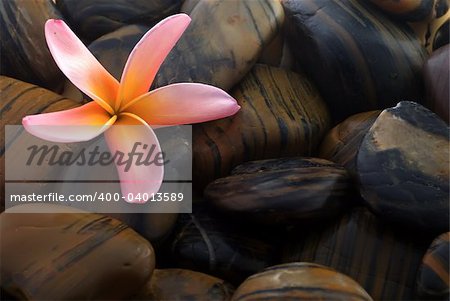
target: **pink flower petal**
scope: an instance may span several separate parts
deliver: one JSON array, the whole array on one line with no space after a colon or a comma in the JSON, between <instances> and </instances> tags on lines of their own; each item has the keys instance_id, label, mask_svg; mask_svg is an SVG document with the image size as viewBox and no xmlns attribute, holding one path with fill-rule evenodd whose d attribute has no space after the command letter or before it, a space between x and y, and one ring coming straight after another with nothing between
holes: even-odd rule
<instances>
[{"instance_id":1,"label":"pink flower petal","mask_svg":"<svg viewBox=\"0 0 450 301\"><path fill-rule=\"evenodd\" d=\"M178 14L168 17L161 21L145 34L132 51L125 66L121 79L118 97L116 101L116 108L125 104L148 91L160 67L164 60L185 30L190 22L190 17L185 14Z\"/></svg>"},{"instance_id":2,"label":"pink flower petal","mask_svg":"<svg viewBox=\"0 0 450 301\"><path fill-rule=\"evenodd\" d=\"M111 117L104 109L94 102L91 102L82 106L72 109L63 111L27 116L23 118L22 123L26 130L31 134L42 139L55 142L62 142L66 143L73 142L88 141L104 132L116 120L116 116Z\"/></svg>"},{"instance_id":3,"label":"pink flower petal","mask_svg":"<svg viewBox=\"0 0 450 301\"><path fill-rule=\"evenodd\" d=\"M49 19L45 25L45 34L48 46L55 61L61 70L73 84L90 97L110 113L113 114L113 106L118 93L119 84L115 78L104 68L71 30L62 20L57 20Z\"/></svg>"},{"instance_id":4,"label":"pink flower petal","mask_svg":"<svg viewBox=\"0 0 450 301\"><path fill-rule=\"evenodd\" d=\"M198 123L227 117L235 114L240 108L235 99L221 89L208 85L196 83L179 83L162 87L154 90L134 100L126 107L125 111L138 115L150 125L172 125Z\"/></svg>"},{"instance_id":5,"label":"pink flower petal","mask_svg":"<svg viewBox=\"0 0 450 301\"><path fill-rule=\"evenodd\" d=\"M145 153L144 157L146 157L152 147L154 146L153 154L151 158L154 159L156 154L161 152L160 146L156 136L152 129L141 119L137 116L127 113L122 113L119 117L115 125L105 132L105 137L110 150L113 155L119 152L125 153L124 161L129 158L128 153L132 152L133 148L136 147L136 151ZM164 172L164 165L149 164L136 165L137 156L133 156L133 163L127 171L127 164L117 165L117 161L115 161L121 184L122 194L127 202L134 203L143 203L147 201L143 199L145 193L150 199L152 193L157 193L162 183ZM130 201L132 197L141 197L141 200ZM143 145L147 145L145 149Z\"/></svg>"}]
</instances>

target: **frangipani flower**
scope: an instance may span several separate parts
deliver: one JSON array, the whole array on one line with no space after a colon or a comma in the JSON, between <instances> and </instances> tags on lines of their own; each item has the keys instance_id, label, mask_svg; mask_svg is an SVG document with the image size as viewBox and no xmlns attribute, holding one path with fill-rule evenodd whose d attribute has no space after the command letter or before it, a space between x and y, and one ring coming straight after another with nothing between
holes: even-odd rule
<instances>
[{"instance_id":1,"label":"frangipani flower","mask_svg":"<svg viewBox=\"0 0 450 301\"><path fill-rule=\"evenodd\" d=\"M240 108L234 99L221 89L208 85L196 83L181 83L168 85L148 92L160 66L189 24L191 19L185 14L177 14L164 19L146 33L134 48L127 61L123 71L120 83L103 67L62 20L48 20L45 25L45 34L48 46L58 66L71 82L94 101L74 109L24 117L22 123L28 132L40 138L55 142L77 142L89 140L103 133L112 153L119 151L128 154L136 141L156 146L155 152L160 152L160 146L152 127L198 123L234 115ZM116 165L120 179L122 194L155 193L159 190L164 175L164 166L148 165L133 166L127 172L124 166ZM112 125L142 125L126 127L112 127Z\"/></svg>"}]
</instances>

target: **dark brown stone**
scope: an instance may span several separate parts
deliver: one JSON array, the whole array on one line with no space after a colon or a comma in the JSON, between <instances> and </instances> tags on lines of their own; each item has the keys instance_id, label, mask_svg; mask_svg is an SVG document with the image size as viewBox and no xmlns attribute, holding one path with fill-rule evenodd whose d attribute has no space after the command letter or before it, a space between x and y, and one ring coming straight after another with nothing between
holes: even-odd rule
<instances>
[{"instance_id":1,"label":"dark brown stone","mask_svg":"<svg viewBox=\"0 0 450 301\"><path fill-rule=\"evenodd\" d=\"M278 0L258 1L251 0L233 1L212 0L210 1L199 1L190 14L192 21L161 67L156 77L153 87L158 87L179 82L199 82L213 85L223 89L228 90L241 80L244 75L248 72L257 60L262 50L275 36L284 19L283 9Z\"/></svg>"},{"instance_id":2,"label":"dark brown stone","mask_svg":"<svg viewBox=\"0 0 450 301\"><path fill-rule=\"evenodd\" d=\"M241 217L247 219L255 219L262 222L272 224L277 223L290 224L294 221L301 221L318 220L335 216L351 204L350 200L350 184L348 172L342 167L327 160L314 158L284 158L250 162L242 164L234 169L231 176L218 179L207 186L204 193L205 197L211 201L214 206L234 217Z\"/></svg>"},{"instance_id":3,"label":"dark brown stone","mask_svg":"<svg viewBox=\"0 0 450 301\"><path fill-rule=\"evenodd\" d=\"M199 190L216 178L228 175L232 168L245 161L280 157L304 155L309 156L315 151L321 139L329 127L329 117L327 109L313 85L303 76L286 70L262 65L256 65L240 84L234 88L231 94L238 102L241 107L240 111L230 118L199 124L193 126L193 176L194 182Z\"/></svg>"},{"instance_id":4,"label":"dark brown stone","mask_svg":"<svg viewBox=\"0 0 450 301\"><path fill-rule=\"evenodd\" d=\"M365 135L377 118L381 111L371 111L352 115L331 129L322 141L319 151L319 157L324 158L337 163L343 166L353 174L356 173L356 159L358 150Z\"/></svg>"},{"instance_id":5,"label":"dark brown stone","mask_svg":"<svg viewBox=\"0 0 450 301\"><path fill-rule=\"evenodd\" d=\"M286 245L283 262L296 262L301 261L312 262L331 267L357 281L371 296L375 300L410 300L414 299L415 278L423 256L430 242L430 238L420 238L417 234L407 230L399 231L384 223L365 208L355 208L352 212L332 223L316 225L308 231L301 227L292 230L286 239Z\"/></svg>"},{"instance_id":6,"label":"dark brown stone","mask_svg":"<svg viewBox=\"0 0 450 301\"><path fill-rule=\"evenodd\" d=\"M390 20L370 4L355 0L330 1L324 0L299 1L295 0L286 0L282 2L285 9L287 35L298 69L303 72L312 80L327 103L334 121L339 122L356 113L390 107L402 100L410 100L418 102L423 101L423 84L421 70L427 53L408 27Z\"/></svg>"},{"instance_id":7,"label":"dark brown stone","mask_svg":"<svg viewBox=\"0 0 450 301\"><path fill-rule=\"evenodd\" d=\"M44 25L47 19L61 19L59 12L55 9L51 0L9 0L7 1L0 1L0 31L1 37L0 50L1 74L52 89L58 89L62 88L64 77L55 63L47 46L44 33Z\"/></svg>"},{"instance_id":8,"label":"dark brown stone","mask_svg":"<svg viewBox=\"0 0 450 301\"><path fill-rule=\"evenodd\" d=\"M272 264L275 257L276 245L268 241L268 233L260 234L258 230L246 225L239 224L227 218L223 218L213 214L203 206L194 206L192 214L180 215L178 226L171 244L171 257L169 261L170 267L184 268L202 272L221 278L233 284L239 283L249 276Z\"/></svg>"},{"instance_id":9,"label":"dark brown stone","mask_svg":"<svg viewBox=\"0 0 450 301\"><path fill-rule=\"evenodd\" d=\"M178 300L182 301L187 300L222 301L226 301L230 299L235 289L231 285L220 279L203 273L182 269L155 269L151 279L144 288L133 300L169 300L173 301Z\"/></svg>"},{"instance_id":10,"label":"dark brown stone","mask_svg":"<svg viewBox=\"0 0 450 301\"><path fill-rule=\"evenodd\" d=\"M328 267L312 263L300 262L291 263L273 266L265 269L261 272L251 276L244 281L237 289L232 299L233 301L281 300L314 300L371 301L372 299L362 287L351 278Z\"/></svg>"},{"instance_id":11,"label":"dark brown stone","mask_svg":"<svg viewBox=\"0 0 450 301\"><path fill-rule=\"evenodd\" d=\"M88 300L119 299L129 297L148 281L154 269L155 261L153 249L149 243L126 225L110 217L94 214L74 211L73 213L16 213L10 212L0 214L1 248L2 259L1 278L1 287L15 297L28 300ZM30 205L18 205L11 210L22 210L18 207ZM52 205L56 209L62 205Z\"/></svg>"},{"instance_id":12,"label":"dark brown stone","mask_svg":"<svg viewBox=\"0 0 450 301\"><path fill-rule=\"evenodd\" d=\"M103 35L118 29L123 26L131 24L144 24L152 26L165 17L179 12L182 0L116 0L112 1L108 0L56 0L56 5L61 11L73 27L76 32L86 39L93 40Z\"/></svg>"}]
</instances>

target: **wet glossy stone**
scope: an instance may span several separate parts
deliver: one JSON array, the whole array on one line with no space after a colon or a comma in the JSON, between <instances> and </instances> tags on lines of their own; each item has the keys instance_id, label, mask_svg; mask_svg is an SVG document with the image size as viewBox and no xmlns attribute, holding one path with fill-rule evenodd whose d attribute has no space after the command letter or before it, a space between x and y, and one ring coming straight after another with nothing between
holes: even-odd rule
<instances>
[{"instance_id":1,"label":"wet glossy stone","mask_svg":"<svg viewBox=\"0 0 450 301\"><path fill-rule=\"evenodd\" d=\"M225 301L229 300L234 292L234 288L229 284L218 278L205 274L189 270L181 269L155 269L150 281L146 285L144 289L133 299L136 300L176 300L185 301L183 300Z\"/></svg>"},{"instance_id":2,"label":"wet glossy stone","mask_svg":"<svg viewBox=\"0 0 450 301\"><path fill-rule=\"evenodd\" d=\"M372 299L360 285L349 277L343 274L337 272L331 268L312 263L300 262L284 264L270 267L257 274L251 276L244 281L237 289L232 299L233 301L242 300L324 300L368 301Z\"/></svg>"},{"instance_id":3,"label":"wet glossy stone","mask_svg":"<svg viewBox=\"0 0 450 301\"><path fill-rule=\"evenodd\" d=\"M329 117L327 109L314 86L303 76L286 70L262 65L256 65L240 84L233 89L231 94L238 102L241 107L240 111L230 118L199 124L193 126L193 175L194 183L200 190L217 177L228 175L232 168L245 161L299 155L310 155L314 152L323 136L329 127Z\"/></svg>"},{"instance_id":4,"label":"wet glossy stone","mask_svg":"<svg viewBox=\"0 0 450 301\"><path fill-rule=\"evenodd\" d=\"M436 0L399 0L395 1L377 0L365 0L371 2L388 14L393 17L400 20L409 21L417 21L422 20L426 18L432 13Z\"/></svg>"},{"instance_id":5,"label":"wet glossy stone","mask_svg":"<svg viewBox=\"0 0 450 301\"><path fill-rule=\"evenodd\" d=\"M190 14L192 21L182 37L166 59L156 77L153 87L158 87L177 82L199 82L209 84L228 90L238 82L251 68L256 61L263 48L273 39L284 19L283 9L279 1L275 0L261 1L248 0L238 1L229 1L214 0L210 1L199 1Z\"/></svg>"},{"instance_id":6,"label":"wet glossy stone","mask_svg":"<svg viewBox=\"0 0 450 301\"><path fill-rule=\"evenodd\" d=\"M37 0L33 1L25 0L9 0L7 1L0 1L0 32L1 36L0 51L1 56L0 61L1 74L50 88L54 89L61 88L64 78L55 63L49 51L45 40L44 31L44 25L47 19L61 19L61 15L53 6L50 0Z\"/></svg>"},{"instance_id":7,"label":"wet glossy stone","mask_svg":"<svg viewBox=\"0 0 450 301\"><path fill-rule=\"evenodd\" d=\"M35 300L75 300L98 299L119 299L129 297L135 293L150 277L154 268L155 260L152 246L129 227L115 219L97 214L75 212L62 214L50 213L1 213L0 218L0 228L2 240L1 249L2 253L1 286L10 294L20 299Z\"/></svg>"},{"instance_id":8,"label":"wet glossy stone","mask_svg":"<svg viewBox=\"0 0 450 301\"><path fill-rule=\"evenodd\" d=\"M214 206L236 218L241 217L248 219L252 219L271 224L277 223L290 224L294 221L303 221L329 218L338 214L346 207L350 205L350 180L347 171L342 167L327 160L315 158L285 158L250 162L240 165L234 169L231 176L218 179L207 186L204 193L205 197L211 201Z\"/></svg>"},{"instance_id":9,"label":"wet glossy stone","mask_svg":"<svg viewBox=\"0 0 450 301\"><path fill-rule=\"evenodd\" d=\"M43 88L4 76L0 76L0 92L1 98L0 111L2 117L0 121L0 179L1 211L4 211L4 187L5 179L4 170L5 136L5 125L20 125L23 117L27 115L63 110L73 108L80 105L80 103L63 97ZM41 172L47 172L43 170Z\"/></svg>"},{"instance_id":10,"label":"wet glossy stone","mask_svg":"<svg viewBox=\"0 0 450 301\"><path fill-rule=\"evenodd\" d=\"M390 107L405 99L420 102L423 94L421 72L426 52L412 32L404 25L391 21L371 5L357 0L332 1L324 0L301 1L287 0L282 2L285 9L287 36L299 69L304 72L314 82L327 103L334 121L338 122L355 113Z\"/></svg>"},{"instance_id":11,"label":"wet glossy stone","mask_svg":"<svg viewBox=\"0 0 450 301\"><path fill-rule=\"evenodd\" d=\"M417 278L417 293L420 298L436 300L449 300L449 264L450 242L450 231L437 237L432 243L424 257Z\"/></svg>"},{"instance_id":12,"label":"wet glossy stone","mask_svg":"<svg viewBox=\"0 0 450 301\"><path fill-rule=\"evenodd\" d=\"M426 62L424 68L424 76L427 101L427 106L449 124L449 81L450 83L449 74L449 66L450 46L448 45L433 52Z\"/></svg>"},{"instance_id":13,"label":"wet glossy stone","mask_svg":"<svg viewBox=\"0 0 450 301\"><path fill-rule=\"evenodd\" d=\"M331 267L357 281L369 294L375 300L414 300L415 280L422 258L430 242L430 238L422 238L417 234L407 230L400 231L384 223L365 208L356 208L350 213L331 223L322 223L312 227L307 231L302 227L292 229L286 238L286 244L283 261L288 262L307 261Z\"/></svg>"},{"instance_id":14,"label":"wet glossy stone","mask_svg":"<svg viewBox=\"0 0 450 301\"><path fill-rule=\"evenodd\" d=\"M249 276L272 264L275 256L275 245L267 241L267 233L262 234L260 230L253 229L246 225L242 225L235 222L231 223L226 219L213 214L204 207L193 207L193 214L180 215L179 223L170 247L171 257L169 261L170 267L184 268L202 272L221 278L233 284L238 284Z\"/></svg>"},{"instance_id":15,"label":"wet glossy stone","mask_svg":"<svg viewBox=\"0 0 450 301\"><path fill-rule=\"evenodd\" d=\"M361 194L371 209L383 219L424 230L440 232L447 231L449 222L449 139L450 129L438 116L422 106L412 102L401 102L395 107L384 110L379 116L365 137L358 152L357 165L357 171L361 185L360 190Z\"/></svg>"},{"instance_id":16,"label":"wet glossy stone","mask_svg":"<svg viewBox=\"0 0 450 301\"><path fill-rule=\"evenodd\" d=\"M371 111L353 115L344 120L329 131L323 140L319 149L319 157L324 158L337 163L343 166L353 174L356 173L356 157L361 143L365 135L377 118L381 111Z\"/></svg>"},{"instance_id":17,"label":"wet glossy stone","mask_svg":"<svg viewBox=\"0 0 450 301\"><path fill-rule=\"evenodd\" d=\"M57 6L77 32L82 35L85 39L93 40L105 34L113 31L123 26L131 24L142 24L153 25L167 16L178 13L182 2L181 0L154 0L150 1L144 0L98 0L94 1L90 0L56 0Z\"/></svg>"}]
</instances>

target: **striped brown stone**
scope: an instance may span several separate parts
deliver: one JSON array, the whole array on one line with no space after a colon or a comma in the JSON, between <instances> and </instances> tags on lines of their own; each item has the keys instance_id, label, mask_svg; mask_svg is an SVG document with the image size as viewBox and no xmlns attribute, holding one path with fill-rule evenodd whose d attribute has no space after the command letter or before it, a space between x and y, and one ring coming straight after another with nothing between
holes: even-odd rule
<instances>
[{"instance_id":1,"label":"striped brown stone","mask_svg":"<svg viewBox=\"0 0 450 301\"><path fill-rule=\"evenodd\" d=\"M312 84L304 76L282 69L261 65L256 65L240 84L234 88L231 94L238 102L241 107L240 111L230 118L194 125L193 130L193 175L194 183L200 189L216 178L229 174L232 168L245 161L299 155L312 155L329 126L329 117L327 109L318 93Z\"/></svg>"},{"instance_id":2,"label":"striped brown stone","mask_svg":"<svg viewBox=\"0 0 450 301\"><path fill-rule=\"evenodd\" d=\"M319 157L324 158L337 163L343 166L353 174L356 172L356 160L357 152L365 135L375 121L380 112L381 111L371 111L353 115L337 125L328 132L321 144L319 151Z\"/></svg>"},{"instance_id":3,"label":"striped brown stone","mask_svg":"<svg viewBox=\"0 0 450 301\"><path fill-rule=\"evenodd\" d=\"M423 231L431 231L435 233L441 233L448 230L449 220L449 201L450 127L435 114L417 103L411 102L400 102L397 106L383 111L378 117L364 138L359 150L357 160L357 171L360 184L360 191L362 196L373 211L381 218Z\"/></svg>"},{"instance_id":4,"label":"striped brown stone","mask_svg":"<svg viewBox=\"0 0 450 301\"><path fill-rule=\"evenodd\" d=\"M78 107L80 103L63 97L43 88L4 76L0 76L0 92L1 98L0 111L2 117L0 121L0 183L1 203L2 211L4 208L4 194L5 172L4 160L5 146L5 125L20 125L23 117L28 115L63 110ZM10 143L14 143L13 139Z\"/></svg>"},{"instance_id":5,"label":"striped brown stone","mask_svg":"<svg viewBox=\"0 0 450 301\"><path fill-rule=\"evenodd\" d=\"M448 300L450 288L449 279L450 279L449 272L450 235L450 231L442 234L435 239L432 243L424 257L417 278L417 290L418 296L425 299L442 300Z\"/></svg>"},{"instance_id":6,"label":"striped brown stone","mask_svg":"<svg viewBox=\"0 0 450 301\"><path fill-rule=\"evenodd\" d=\"M266 0L256 1L252 0L232 1L213 0L209 1L199 1L189 14L192 20L189 26L161 67L155 79L154 88L177 82L199 82L209 84L228 90L238 82L251 68L256 61L263 48L273 39L284 19L283 8L278 0Z\"/></svg>"},{"instance_id":7,"label":"striped brown stone","mask_svg":"<svg viewBox=\"0 0 450 301\"><path fill-rule=\"evenodd\" d=\"M298 69L304 72L312 80L327 103L334 121L338 122L355 113L390 107L402 100L422 101L423 95L421 70L427 53L406 24L395 23L368 3L356 0L341 0L337 1L319 0L304 1L286 0L282 2L285 9L287 34Z\"/></svg>"},{"instance_id":8,"label":"striped brown stone","mask_svg":"<svg viewBox=\"0 0 450 301\"><path fill-rule=\"evenodd\" d=\"M348 172L342 167L327 160L315 158L285 158L248 162L240 165L234 169L231 176L218 179L207 186L204 193L205 197L217 208L229 214L235 218L240 217L247 219L252 219L271 224L279 223L290 224L294 221L304 221L325 219L339 214L342 210L350 205L350 184Z\"/></svg>"},{"instance_id":9,"label":"striped brown stone","mask_svg":"<svg viewBox=\"0 0 450 301\"><path fill-rule=\"evenodd\" d=\"M56 214L52 213L16 213L10 212L0 214L1 248L2 263L1 276L1 287L13 297L28 300L96 300L119 299L129 297L137 291L151 276L155 263L154 253L151 245L128 226L110 217L90 213L78 212L73 209L73 213ZM52 205L56 209L62 205ZM25 206L30 205L20 205L14 208Z\"/></svg>"},{"instance_id":10,"label":"striped brown stone","mask_svg":"<svg viewBox=\"0 0 450 301\"><path fill-rule=\"evenodd\" d=\"M417 234L406 230L400 231L384 223L365 208L357 208L336 221L331 223L318 225L306 233L304 227L292 230L290 235L286 237L286 243L283 258L283 262L295 262L300 261L313 262L331 267L342 273L351 277L359 283L371 296L375 300L412 300L414 296L415 279L424 253L430 242L429 238L422 238Z\"/></svg>"},{"instance_id":11,"label":"striped brown stone","mask_svg":"<svg viewBox=\"0 0 450 301\"><path fill-rule=\"evenodd\" d=\"M155 269L150 280L143 289L133 300L191 300L214 301L226 301L230 299L235 289L231 285L220 279L206 274L184 269Z\"/></svg>"},{"instance_id":12,"label":"striped brown stone","mask_svg":"<svg viewBox=\"0 0 450 301\"><path fill-rule=\"evenodd\" d=\"M349 277L330 268L312 263L300 262L291 263L273 266L265 269L261 272L251 276L244 281L237 289L231 301L260 300L325 300L360 301L368 301L373 300L359 284Z\"/></svg>"},{"instance_id":13,"label":"striped brown stone","mask_svg":"<svg viewBox=\"0 0 450 301\"><path fill-rule=\"evenodd\" d=\"M53 89L62 88L64 78L55 63L46 44L44 33L44 25L47 19L62 19L61 14L57 11L49 0L12 0L10 1L0 1L0 32L1 36L0 53L1 74L5 75Z\"/></svg>"}]
</instances>

